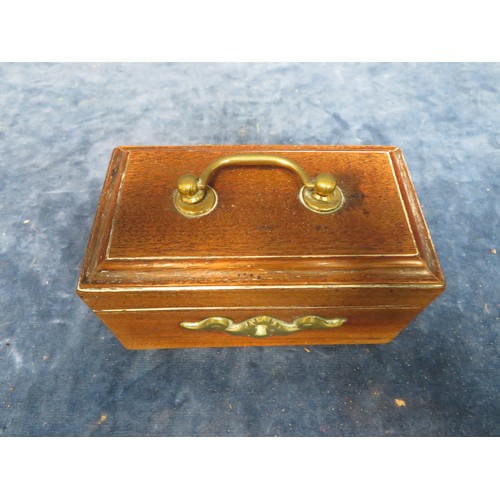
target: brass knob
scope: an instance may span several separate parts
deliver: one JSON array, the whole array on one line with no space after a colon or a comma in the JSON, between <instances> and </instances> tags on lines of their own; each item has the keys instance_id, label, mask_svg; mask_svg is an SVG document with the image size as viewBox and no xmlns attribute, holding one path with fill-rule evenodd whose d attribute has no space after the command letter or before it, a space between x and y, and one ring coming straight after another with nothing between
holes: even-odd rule
<instances>
[{"instance_id":1,"label":"brass knob","mask_svg":"<svg viewBox=\"0 0 500 500\"><path fill-rule=\"evenodd\" d=\"M302 201L308 209L321 214L330 214L337 211L342 205L344 201L344 197L341 190L337 187L337 182L332 174L318 174L313 181L313 187L311 188L304 186L300 192Z\"/></svg>"},{"instance_id":2,"label":"brass knob","mask_svg":"<svg viewBox=\"0 0 500 500\"><path fill-rule=\"evenodd\" d=\"M179 178L178 182L178 186L177 188L180 194L184 197L191 197L195 195L199 190L197 185L198 181L197 177L191 174L185 174Z\"/></svg>"},{"instance_id":3,"label":"brass knob","mask_svg":"<svg viewBox=\"0 0 500 500\"><path fill-rule=\"evenodd\" d=\"M322 198L326 198L330 199L333 195L336 188L336 181L334 177L330 174L326 173L320 173L314 180L314 192L313 196L318 199Z\"/></svg>"},{"instance_id":4,"label":"brass knob","mask_svg":"<svg viewBox=\"0 0 500 500\"><path fill-rule=\"evenodd\" d=\"M326 214L335 212L342 206L344 198L342 192L338 187L335 179L330 173L320 173L315 179L310 180L302 168L295 162L280 156L259 154L248 154L223 157L213 162L207 167L199 178L191 174L184 174L178 179L177 188L174 192L174 206L183 215L187 217L199 217L207 214L213 210L217 203L217 194L208 184L208 179L213 172L220 167L230 165L280 166L290 169L299 175L303 183L300 193L300 198L303 204L310 210L317 213Z\"/></svg>"},{"instance_id":5,"label":"brass knob","mask_svg":"<svg viewBox=\"0 0 500 500\"><path fill-rule=\"evenodd\" d=\"M217 194L210 186L206 186L200 189L200 180L195 176L191 174L184 174L178 180L177 189L174 193L174 204L177 210L183 215L187 217L199 217L208 213L214 209L217 203Z\"/></svg>"}]
</instances>

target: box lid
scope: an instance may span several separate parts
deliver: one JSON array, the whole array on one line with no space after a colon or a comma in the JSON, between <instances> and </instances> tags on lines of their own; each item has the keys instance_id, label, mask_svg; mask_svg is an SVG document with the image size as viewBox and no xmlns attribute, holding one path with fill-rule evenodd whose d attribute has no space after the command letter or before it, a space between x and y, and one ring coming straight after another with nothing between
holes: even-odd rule
<instances>
[{"instance_id":1,"label":"box lid","mask_svg":"<svg viewBox=\"0 0 500 500\"><path fill-rule=\"evenodd\" d=\"M114 150L98 208L79 282L79 291L138 291L167 290L285 287L417 287L443 289L444 279L401 150L391 146L240 146L221 146L120 147ZM220 165L211 174L208 183L216 193L217 205L211 212L197 218L186 217L174 205L178 179L189 173L199 178L210 163L227 155L272 155L300 165L308 179L314 179L324 172L332 175L342 195L342 204L332 213L318 213L308 209L300 195L304 179L294 171L279 165L239 164L235 161Z\"/></svg>"}]
</instances>

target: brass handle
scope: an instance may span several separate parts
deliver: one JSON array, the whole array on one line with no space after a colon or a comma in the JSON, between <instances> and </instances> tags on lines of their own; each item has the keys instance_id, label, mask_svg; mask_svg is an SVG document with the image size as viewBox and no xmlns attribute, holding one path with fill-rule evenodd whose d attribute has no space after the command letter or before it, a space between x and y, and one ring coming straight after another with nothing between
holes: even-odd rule
<instances>
[{"instance_id":1,"label":"brass handle","mask_svg":"<svg viewBox=\"0 0 500 500\"><path fill-rule=\"evenodd\" d=\"M220 167L233 165L244 166L275 166L287 168L298 174L302 181L303 185L300 192L300 198L303 204L310 210L317 213L328 214L337 211L342 205L344 198L333 176L328 173L318 174L314 179L310 179L304 171L296 162L280 156L263 154L242 154L222 157L209 164L199 178L191 174L182 175L178 180L177 188L174 192L174 206L183 215L187 217L199 217L210 213L215 207L217 203L217 194L208 184L209 179L213 172Z\"/></svg>"}]
</instances>

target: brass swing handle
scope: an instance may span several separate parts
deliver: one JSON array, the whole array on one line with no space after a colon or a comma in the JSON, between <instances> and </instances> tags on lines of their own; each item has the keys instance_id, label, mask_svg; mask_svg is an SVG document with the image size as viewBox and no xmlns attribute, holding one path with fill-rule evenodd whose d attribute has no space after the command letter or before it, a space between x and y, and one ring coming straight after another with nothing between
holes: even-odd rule
<instances>
[{"instance_id":1,"label":"brass swing handle","mask_svg":"<svg viewBox=\"0 0 500 500\"><path fill-rule=\"evenodd\" d=\"M298 174L303 184L300 193L300 198L303 204L310 210L317 213L326 214L334 212L340 208L343 202L343 195L331 174L325 173L318 174L314 179L310 179L304 171L296 162L280 156L264 154L244 154L221 157L209 164L199 178L191 174L182 175L178 180L177 188L174 192L174 206L183 215L190 218L203 216L211 212L217 204L217 194L208 184L209 178L218 168L226 166L274 166L287 168Z\"/></svg>"}]
</instances>

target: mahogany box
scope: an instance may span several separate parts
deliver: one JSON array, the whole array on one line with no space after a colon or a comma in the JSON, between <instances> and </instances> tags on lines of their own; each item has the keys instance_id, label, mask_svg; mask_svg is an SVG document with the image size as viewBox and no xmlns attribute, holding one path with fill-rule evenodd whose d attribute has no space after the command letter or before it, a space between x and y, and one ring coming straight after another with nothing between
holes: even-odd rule
<instances>
[{"instance_id":1,"label":"mahogany box","mask_svg":"<svg viewBox=\"0 0 500 500\"><path fill-rule=\"evenodd\" d=\"M408 323L445 289L445 281L403 155L396 146L325 146L221 145L215 146L121 147L113 151L79 278L77 293L128 349L204 347L386 343L395 337Z\"/></svg>"}]
</instances>

